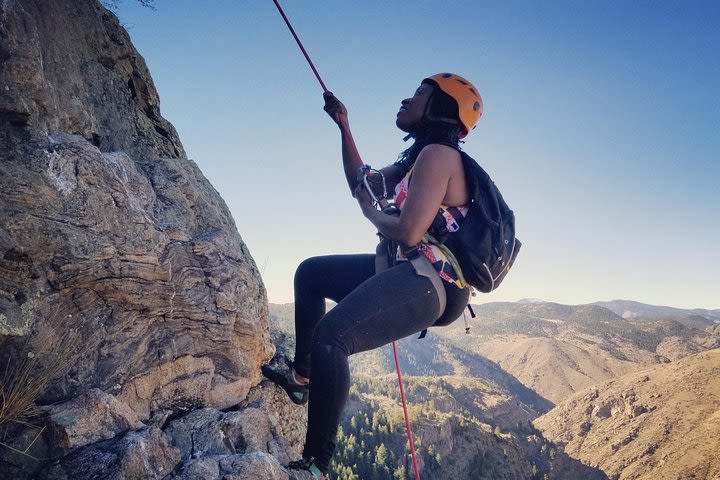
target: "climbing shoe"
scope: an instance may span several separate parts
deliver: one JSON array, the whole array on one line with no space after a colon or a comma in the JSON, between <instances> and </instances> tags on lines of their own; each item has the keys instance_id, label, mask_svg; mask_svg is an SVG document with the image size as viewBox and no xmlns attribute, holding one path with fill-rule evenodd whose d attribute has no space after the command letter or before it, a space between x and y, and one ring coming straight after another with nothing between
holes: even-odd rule
<instances>
[{"instance_id":1,"label":"climbing shoe","mask_svg":"<svg viewBox=\"0 0 720 480\"><path fill-rule=\"evenodd\" d=\"M292 363L286 356L285 361L285 366L279 363L264 365L261 369L264 376L285 390L292 402L298 405L303 405L308 402L309 392L309 385L296 382L293 373Z\"/></svg>"},{"instance_id":2,"label":"climbing shoe","mask_svg":"<svg viewBox=\"0 0 720 480\"><path fill-rule=\"evenodd\" d=\"M328 480L329 478L326 473L322 473L319 469L314 463L314 459L312 458L303 458L300 460L290 462L285 468L288 470L303 470L311 472L318 480Z\"/></svg>"}]
</instances>

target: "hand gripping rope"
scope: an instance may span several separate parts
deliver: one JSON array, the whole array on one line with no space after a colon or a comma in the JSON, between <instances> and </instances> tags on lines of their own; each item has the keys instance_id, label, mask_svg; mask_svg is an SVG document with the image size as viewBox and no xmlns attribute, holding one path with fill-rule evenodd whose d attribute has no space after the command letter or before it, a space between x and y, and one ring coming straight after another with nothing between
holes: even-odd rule
<instances>
[{"instance_id":1,"label":"hand gripping rope","mask_svg":"<svg viewBox=\"0 0 720 480\"><path fill-rule=\"evenodd\" d=\"M383 212L390 214L397 212L395 208L386 201L387 191L384 177L381 172L373 169L368 165L364 164L358 173L362 175L362 180L368 191L375 201L381 208ZM394 340L392 343L398 378L406 426L407 430L413 465L416 480L420 480L419 472L411 430L407 408L405 395L396 343ZM324 92L328 91L318 72L288 19L277 0L273 0L274 3L298 45L319 82ZM341 129L353 151L357 158L361 158L344 117L340 116ZM383 189L383 193L382 197L376 196L371 186L370 174L380 175Z\"/></svg>"}]
</instances>

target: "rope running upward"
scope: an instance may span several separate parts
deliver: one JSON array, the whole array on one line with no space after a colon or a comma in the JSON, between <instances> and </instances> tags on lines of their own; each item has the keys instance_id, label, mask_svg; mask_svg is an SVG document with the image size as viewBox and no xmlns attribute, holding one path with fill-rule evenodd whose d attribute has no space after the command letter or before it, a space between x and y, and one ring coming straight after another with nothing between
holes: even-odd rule
<instances>
[{"instance_id":1,"label":"rope running upward","mask_svg":"<svg viewBox=\"0 0 720 480\"><path fill-rule=\"evenodd\" d=\"M396 342L392 342L394 354L405 419L415 476L415 480L420 480L419 472L407 408L402 378L398 356ZM321 86L324 92L328 91L318 72L286 15L277 0L273 0L274 3L298 45ZM344 117L340 115L341 128L357 158L361 158Z\"/></svg>"}]
</instances>

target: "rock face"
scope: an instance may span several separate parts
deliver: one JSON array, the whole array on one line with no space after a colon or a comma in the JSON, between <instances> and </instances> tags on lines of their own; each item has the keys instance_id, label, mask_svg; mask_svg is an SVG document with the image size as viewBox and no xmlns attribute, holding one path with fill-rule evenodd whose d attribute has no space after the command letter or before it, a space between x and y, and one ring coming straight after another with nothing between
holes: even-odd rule
<instances>
[{"instance_id":1,"label":"rock face","mask_svg":"<svg viewBox=\"0 0 720 480\"><path fill-rule=\"evenodd\" d=\"M171 473L180 459L180 452L170 444L165 434L158 427L152 427L146 430L132 431L116 442L110 441L93 445L68 456L59 464L42 473L40 478L62 480L101 478L111 480L138 479L162 479Z\"/></svg>"},{"instance_id":2,"label":"rock face","mask_svg":"<svg viewBox=\"0 0 720 480\"><path fill-rule=\"evenodd\" d=\"M223 200L192 161L187 159L173 126L160 116L158 95L143 60L114 16L95 0L7 0L0 3L0 366L28 366L34 379L45 379L38 403L57 405L50 415L58 446L76 447L142 427L159 414L165 416L203 406L223 408L238 404L260 380L259 366L272 356L273 347L269 340L266 293L258 271ZM91 420L102 426L92 435L84 435L83 423ZM177 457L168 450L163 457L171 464Z\"/></svg>"},{"instance_id":3,"label":"rock face","mask_svg":"<svg viewBox=\"0 0 720 480\"><path fill-rule=\"evenodd\" d=\"M98 389L91 389L88 393L52 408L49 413L49 421L57 436L56 445L62 448L68 448L87 445L94 442L111 438L130 429L141 429L144 425L126 404L120 402L113 396Z\"/></svg>"},{"instance_id":4,"label":"rock face","mask_svg":"<svg viewBox=\"0 0 720 480\"><path fill-rule=\"evenodd\" d=\"M132 45L126 31L120 26L116 17L94 0L67 0L51 1L5 0L0 7L0 59L2 66L0 73L0 112L3 122L18 126L30 126L44 133L67 133L81 136L104 152L123 150L136 159L157 157L184 158L184 152L174 128L160 114L158 95L144 61Z\"/></svg>"},{"instance_id":5,"label":"rock face","mask_svg":"<svg viewBox=\"0 0 720 480\"><path fill-rule=\"evenodd\" d=\"M612 479L678 480L692 478L715 479L720 475L720 465L717 454L720 440L720 350L716 349L686 357L678 361L627 375L577 394L535 421L535 425L548 438L564 447L565 453L589 465L600 468Z\"/></svg>"},{"instance_id":6,"label":"rock face","mask_svg":"<svg viewBox=\"0 0 720 480\"><path fill-rule=\"evenodd\" d=\"M91 444L73 452L41 470L36 477L44 480L88 480L100 478L106 479L225 480L312 480L312 474L305 472L288 472L280 466L298 458L300 438L292 433L294 428L306 420L305 408L292 404L280 389L266 382L253 388L247 398L234 410L225 412L214 408L198 409L172 420L160 417L158 423Z\"/></svg>"}]
</instances>

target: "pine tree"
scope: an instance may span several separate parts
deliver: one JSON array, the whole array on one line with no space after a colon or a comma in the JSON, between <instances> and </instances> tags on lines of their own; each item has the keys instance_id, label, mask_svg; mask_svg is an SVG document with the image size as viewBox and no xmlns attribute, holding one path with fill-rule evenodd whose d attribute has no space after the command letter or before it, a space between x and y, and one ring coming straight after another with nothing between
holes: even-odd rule
<instances>
[{"instance_id":1,"label":"pine tree","mask_svg":"<svg viewBox=\"0 0 720 480\"><path fill-rule=\"evenodd\" d=\"M359 398L359 392L358 387L354 384L350 386L349 393L349 397L352 398Z\"/></svg>"},{"instance_id":2,"label":"pine tree","mask_svg":"<svg viewBox=\"0 0 720 480\"><path fill-rule=\"evenodd\" d=\"M375 459L375 463L378 465L385 465L387 462L388 458L388 454L387 449L384 444L385 443L381 443L377 449L376 452Z\"/></svg>"}]
</instances>

